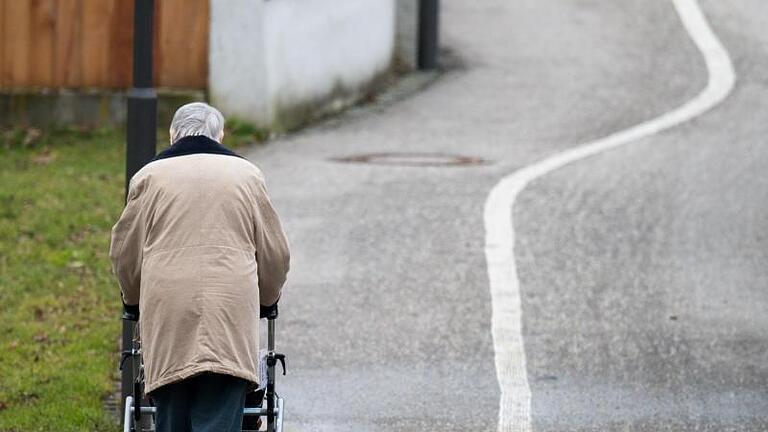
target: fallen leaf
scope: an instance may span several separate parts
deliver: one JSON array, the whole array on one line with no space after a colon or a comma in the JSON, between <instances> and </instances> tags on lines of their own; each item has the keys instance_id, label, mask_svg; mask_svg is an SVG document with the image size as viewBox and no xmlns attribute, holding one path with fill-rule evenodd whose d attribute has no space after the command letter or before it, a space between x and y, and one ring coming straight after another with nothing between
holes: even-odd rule
<instances>
[{"instance_id":1,"label":"fallen leaf","mask_svg":"<svg viewBox=\"0 0 768 432\"><path fill-rule=\"evenodd\" d=\"M22 142L22 147L26 147L30 146L42 136L41 130L33 128L28 128L26 134Z\"/></svg>"},{"instance_id":2,"label":"fallen leaf","mask_svg":"<svg viewBox=\"0 0 768 432\"><path fill-rule=\"evenodd\" d=\"M37 393L31 392L25 392L20 395L23 400L26 401L33 401L39 399L39 395Z\"/></svg>"},{"instance_id":3,"label":"fallen leaf","mask_svg":"<svg viewBox=\"0 0 768 432\"><path fill-rule=\"evenodd\" d=\"M36 164L41 165L48 165L56 159L56 153L52 152L50 148L46 147L38 154L32 157L32 161Z\"/></svg>"}]
</instances>

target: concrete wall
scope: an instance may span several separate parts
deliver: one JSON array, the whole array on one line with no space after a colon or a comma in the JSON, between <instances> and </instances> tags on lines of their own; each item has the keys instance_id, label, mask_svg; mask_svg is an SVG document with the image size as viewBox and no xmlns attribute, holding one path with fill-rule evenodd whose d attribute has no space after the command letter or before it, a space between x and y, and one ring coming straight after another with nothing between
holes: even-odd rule
<instances>
[{"instance_id":1,"label":"concrete wall","mask_svg":"<svg viewBox=\"0 0 768 432\"><path fill-rule=\"evenodd\" d=\"M418 43L419 9L419 0L396 0L396 46L397 66L400 71L405 72L417 69L418 65Z\"/></svg>"},{"instance_id":2,"label":"concrete wall","mask_svg":"<svg viewBox=\"0 0 768 432\"><path fill-rule=\"evenodd\" d=\"M271 111L266 71L267 67L265 51L264 22L264 0L210 0L209 68L209 97L213 105L218 107L227 115L232 115L260 123L265 126L271 121Z\"/></svg>"},{"instance_id":3,"label":"concrete wall","mask_svg":"<svg viewBox=\"0 0 768 432\"><path fill-rule=\"evenodd\" d=\"M396 24L396 0L211 0L211 16L209 93L211 101L227 115L237 117L271 129L289 129L311 118L340 108L358 100L392 71L395 54Z\"/></svg>"},{"instance_id":4,"label":"concrete wall","mask_svg":"<svg viewBox=\"0 0 768 432\"><path fill-rule=\"evenodd\" d=\"M76 125L89 127L110 126L118 127L125 125L127 113L127 94L123 91L100 90L76 91L62 89L53 91L27 90L20 90L0 92L0 126L30 126L48 128ZM158 128L167 129L175 111L179 106L190 102L204 100L206 95L200 90L175 91L171 90L159 90L158 95Z\"/></svg>"}]
</instances>

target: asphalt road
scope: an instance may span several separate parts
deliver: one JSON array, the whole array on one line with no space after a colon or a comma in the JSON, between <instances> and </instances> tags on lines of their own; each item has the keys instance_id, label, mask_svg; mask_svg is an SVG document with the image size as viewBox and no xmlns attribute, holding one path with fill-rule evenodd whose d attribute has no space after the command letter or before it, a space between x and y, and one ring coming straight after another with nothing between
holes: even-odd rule
<instances>
[{"instance_id":1,"label":"asphalt road","mask_svg":"<svg viewBox=\"0 0 768 432\"><path fill-rule=\"evenodd\" d=\"M282 303L278 347L288 355L289 374L279 381L286 403L288 431L496 431L499 395L490 327L491 302L484 253L483 205L491 188L504 176L551 155L655 117L694 97L707 82L705 64L668 0L449 1L444 0L442 22L443 42L461 62L425 90L397 103L368 107L249 152L249 157L266 172L271 195L285 223L293 251L292 269ZM531 417L533 431L768 430L768 291L768 216L767 84L768 7L759 0L733 2L701 1L702 8L734 61L738 80L732 95L714 110L672 130L566 166L532 183L518 196L514 214L528 380L532 394ZM464 167L416 167L337 163L332 158L375 152L447 152L487 159L490 164Z\"/></svg>"}]
</instances>

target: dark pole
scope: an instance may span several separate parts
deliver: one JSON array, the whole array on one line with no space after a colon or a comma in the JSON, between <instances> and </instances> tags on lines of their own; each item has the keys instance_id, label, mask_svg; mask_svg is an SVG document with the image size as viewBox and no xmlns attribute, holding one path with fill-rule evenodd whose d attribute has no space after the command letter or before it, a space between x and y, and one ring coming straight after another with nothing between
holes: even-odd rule
<instances>
[{"instance_id":1,"label":"dark pole","mask_svg":"<svg viewBox=\"0 0 768 432\"><path fill-rule=\"evenodd\" d=\"M439 34L439 0L420 0L419 5L418 54L418 68L424 70L435 69L437 65Z\"/></svg>"},{"instance_id":2,"label":"dark pole","mask_svg":"<svg viewBox=\"0 0 768 432\"><path fill-rule=\"evenodd\" d=\"M127 132L126 173L126 190L131 177L155 156L156 146L156 119L157 103L156 93L153 87L153 68L152 64L154 0L135 0L133 63L133 85L128 94Z\"/></svg>"},{"instance_id":3,"label":"dark pole","mask_svg":"<svg viewBox=\"0 0 768 432\"><path fill-rule=\"evenodd\" d=\"M126 194L130 180L135 173L155 156L156 148L156 122L157 100L155 91L153 87L153 68L152 64L154 0L134 0L133 74L133 87L128 91L127 106L127 123L126 174L125 184ZM124 408L125 398L132 393L133 367L132 361L130 357L121 371L121 390L122 398L121 407ZM122 349L129 349L132 345L132 332L133 322L123 319L122 336Z\"/></svg>"}]
</instances>

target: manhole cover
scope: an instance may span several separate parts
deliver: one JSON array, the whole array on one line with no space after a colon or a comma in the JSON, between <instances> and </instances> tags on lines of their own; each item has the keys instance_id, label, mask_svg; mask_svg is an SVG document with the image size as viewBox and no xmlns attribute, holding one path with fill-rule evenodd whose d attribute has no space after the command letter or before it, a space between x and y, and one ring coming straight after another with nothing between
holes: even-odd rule
<instances>
[{"instance_id":1,"label":"manhole cover","mask_svg":"<svg viewBox=\"0 0 768 432\"><path fill-rule=\"evenodd\" d=\"M483 165L490 162L481 158L460 155L439 153L372 153L333 158L331 160L344 163L361 163L385 165L406 166L460 166Z\"/></svg>"}]
</instances>

